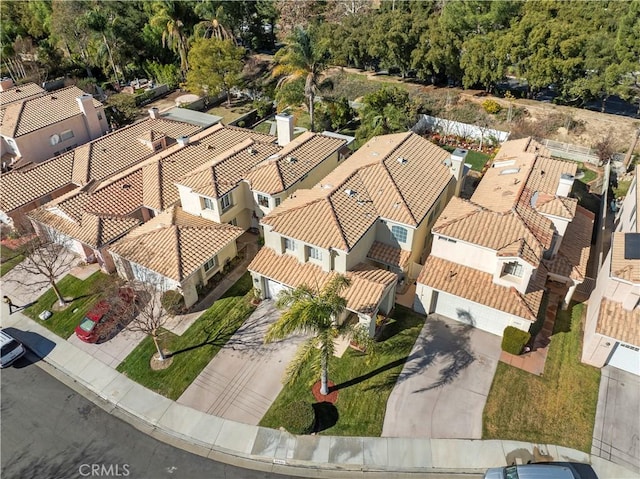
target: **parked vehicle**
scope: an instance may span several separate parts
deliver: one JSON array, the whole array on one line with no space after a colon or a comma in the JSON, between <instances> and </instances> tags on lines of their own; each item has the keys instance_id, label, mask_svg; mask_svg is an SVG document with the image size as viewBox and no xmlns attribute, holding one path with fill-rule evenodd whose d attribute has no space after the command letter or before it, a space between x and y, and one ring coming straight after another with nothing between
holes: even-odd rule
<instances>
[{"instance_id":1,"label":"parked vehicle","mask_svg":"<svg viewBox=\"0 0 640 479\"><path fill-rule=\"evenodd\" d=\"M22 344L16 339L3 330L0 330L0 340L1 350L0 367L3 368L7 367L25 354L26 350Z\"/></svg>"},{"instance_id":2,"label":"parked vehicle","mask_svg":"<svg viewBox=\"0 0 640 479\"><path fill-rule=\"evenodd\" d=\"M571 464L566 462L558 463L550 462L548 463L543 463L516 465L488 469L484 476L484 479L581 479L581 476Z\"/></svg>"},{"instance_id":3,"label":"parked vehicle","mask_svg":"<svg viewBox=\"0 0 640 479\"><path fill-rule=\"evenodd\" d=\"M81 321L76 328L75 332L78 338L87 343L96 343L104 340L128 319L129 315L133 314L132 305L137 299L136 292L131 288L128 287L119 289L118 297L110 300L105 299L98 302L93 307Z\"/></svg>"}]
</instances>

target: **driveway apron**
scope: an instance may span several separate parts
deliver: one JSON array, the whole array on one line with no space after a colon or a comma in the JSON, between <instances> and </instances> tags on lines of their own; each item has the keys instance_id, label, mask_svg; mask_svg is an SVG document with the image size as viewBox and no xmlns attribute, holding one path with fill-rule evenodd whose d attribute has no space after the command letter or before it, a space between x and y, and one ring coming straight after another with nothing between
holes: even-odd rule
<instances>
[{"instance_id":1,"label":"driveway apron","mask_svg":"<svg viewBox=\"0 0 640 479\"><path fill-rule=\"evenodd\" d=\"M264 336L269 326L281 316L272 301L264 300L181 396L178 402L207 413L251 425L257 425L282 389L282 379L287 366L304 338L300 336L265 345Z\"/></svg>"},{"instance_id":2,"label":"driveway apron","mask_svg":"<svg viewBox=\"0 0 640 479\"><path fill-rule=\"evenodd\" d=\"M482 414L499 359L501 338L494 335L439 315L429 315L388 400L382 435L389 437L453 438L480 439L482 435Z\"/></svg>"}]
</instances>

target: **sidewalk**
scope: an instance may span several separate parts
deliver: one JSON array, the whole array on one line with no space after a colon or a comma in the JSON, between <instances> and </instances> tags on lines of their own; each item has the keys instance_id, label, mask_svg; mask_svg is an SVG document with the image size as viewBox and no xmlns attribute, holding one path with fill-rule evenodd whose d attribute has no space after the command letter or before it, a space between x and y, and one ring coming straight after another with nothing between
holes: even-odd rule
<instances>
[{"instance_id":1,"label":"sidewalk","mask_svg":"<svg viewBox=\"0 0 640 479\"><path fill-rule=\"evenodd\" d=\"M3 304L0 317L3 327L13 327L24 332L25 344L45 362L85 389L113 405L112 413L126 413L134 417L128 420L156 438L203 456L242 467L285 474L321 477L362 477L364 471L370 472L372 477L415 477L415 473L464 474L480 474L490 467L506 465L508 459L525 453L532 457L540 451L554 460L591 463L600 479L637 479L637 473L592 455L559 446L495 440L427 439L321 436L295 436L283 431L251 426L210 415L172 401L146 389L18 312L9 315L7 306Z\"/></svg>"}]
</instances>

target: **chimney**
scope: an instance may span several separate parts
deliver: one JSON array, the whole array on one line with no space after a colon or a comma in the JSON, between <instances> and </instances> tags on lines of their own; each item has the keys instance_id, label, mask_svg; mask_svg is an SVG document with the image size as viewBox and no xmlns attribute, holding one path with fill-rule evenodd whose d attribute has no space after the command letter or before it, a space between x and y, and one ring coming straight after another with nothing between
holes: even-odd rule
<instances>
[{"instance_id":1,"label":"chimney","mask_svg":"<svg viewBox=\"0 0 640 479\"><path fill-rule=\"evenodd\" d=\"M277 142L279 146L284 146L291 142L294 136L294 117L288 114L285 113L276 115L277 134L278 140Z\"/></svg>"},{"instance_id":2,"label":"chimney","mask_svg":"<svg viewBox=\"0 0 640 479\"><path fill-rule=\"evenodd\" d=\"M155 107L153 107L148 110L151 119L160 119L160 116L159 109Z\"/></svg>"},{"instance_id":3,"label":"chimney","mask_svg":"<svg viewBox=\"0 0 640 479\"><path fill-rule=\"evenodd\" d=\"M568 197L573 185L575 179L573 175L566 173L562 173L557 188L556 192L556 196Z\"/></svg>"},{"instance_id":4,"label":"chimney","mask_svg":"<svg viewBox=\"0 0 640 479\"><path fill-rule=\"evenodd\" d=\"M468 150L456 148L448 160L450 161L445 160L445 164L449 167L451 173L454 177L456 179L455 196L459 196L462 186L464 180L465 172L465 166L464 162L468 153Z\"/></svg>"},{"instance_id":5,"label":"chimney","mask_svg":"<svg viewBox=\"0 0 640 479\"><path fill-rule=\"evenodd\" d=\"M184 147L189 144L189 137L185 136L181 136L176 139L176 140L178 144L182 147Z\"/></svg>"},{"instance_id":6,"label":"chimney","mask_svg":"<svg viewBox=\"0 0 640 479\"><path fill-rule=\"evenodd\" d=\"M0 91L5 91L13 87L14 87L14 83L12 79L7 77L4 77L0 79Z\"/></svg>"},{"instance_id":7,"label":"chimney","mask_svg":"<svg viewBox=\"0 0 640 479\"><path fill-rule=\"evenodd\" d=\"M85 124L87 128L88 136L92 140L100 137L103 133L97 111L93 101L94 100L92 95L84 93L84 94L76 98L80 110L85 120Z\"/></svg>"}]
</instances>

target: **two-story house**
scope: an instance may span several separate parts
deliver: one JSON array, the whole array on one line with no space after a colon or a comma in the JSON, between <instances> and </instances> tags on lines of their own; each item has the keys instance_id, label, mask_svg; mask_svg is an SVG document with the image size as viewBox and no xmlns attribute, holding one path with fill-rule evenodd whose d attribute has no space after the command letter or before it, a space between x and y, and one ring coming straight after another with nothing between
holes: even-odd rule
<instances>
[{"instance_id":1,"label":"two-story house","mask_svg":"<svg viewBox=\"0 0 640 479\"><path fill-rule=\"evenodd\" d=\"M16 86L10 78L2 78L0 81L0 108L4 107L12 103L25 100L31 98L42 96L47 94L47 91L35 83L27 83Z\"/></svg>"},{"instance_id":2,"label":"two-story house","mask_svg":"<svg viewBox=\"0 0 640 479\"><path fill-rule=\"evenodd\" d=\"M147 159L101 182L94 182L81 189L60 197L30 214L36 229L46 235L59 237L76 253L88 260L96 260L106 272L116 271L123 277L145 281L151 274L166 274L167 283L177 285L185 298L186 307L197 301L197 287L222 269L227 261L236 256L236 234L252 227L252 222L262 211L258 195L289 195L320 171L327 171L340 161L344 140L311 133L304 134L283 146L276 144L276 137L249 130L219 124L192 136L178 138L176 142ZM180 272L156 269L168 246L159 242L172 234L179 256L204 260L196 269ZM151 223L165 232L144 230L149 234L137 234L138 225L149 223L170 209L177 213ZM181 233L195 227L210 239L199 243L189 240L181 241ZM144 137L145 142L161 139L163 135L151 134ZM252 190L253 184L265 185L258 193ZM229 223L240 228L229 228ZM289 160L295 154L296 161Z\"/></svg>"},{"instance_id":3,"label":"two-story house","mask_svg":"<svg viewBox=\"0 0 640 479\"><path fill-rule=\"evenodd\" d=\"M42 96L30 97L0 107L0 145L3 157L11 157L11 167L19 167L29 163L39 163L47 159L52 158L102 136L109 129L103 105L91 96L75 86L70 86Z\"/></svg>"},{"instance_id":4,"label":"two-story house","mask_svg":"<svg viewBox=\"0 0 640 479\"><path fill-rule=\"evenodd\" d=\"M104 180L131 167L155 155L161 150L176 144L177 138L192 135L201 130L202 126L184 122L168 120L159 116L156 111L152 111L150 117L96 139L54 158L38 163L14 169L0 177L0 221L21 230L32 229L26 214L34 209L70 192ZM212 125L218 117L213 117Z\"/></svg>"},{"instance_id":5,"label":"two-story house","mask_svg":"<svg viewBox=\"0 0 640 479\"><path fill-rule=\"evenodd\" d=\"M437 313L472 325L500 336L508 325L527 331L537 317L548 278L565 285L567 291L563 301L567 305L577 285L584 281L590 246L593 215L577 205L577 201L569 197L577 167L575 163L553 159L545 148L529 138L505 142L469 201L455 198L449 203L432 228L433 242L431 253L424 265L417 281L414 309L424 314Z\"/></svg>"},{"instance_id":6,"label":"two-story house","mask_svg":"<svg viewBox=\"0 0 640 479\"><path fill-rule=\"evenodd\" d=\"M345 292L348 310L357 314L361 323L367 325L373 334L377 312L388 313L393 307L397 280L409 275L428 250L427 235L430 226L455 192L464 172L464 155L454 156L413 132L374 137L312 188L299 191L262 219L265 244L249 266L255 286L265 298L275 298L280 291L304 284L320 288L335 273L345 274L352 282Z\"/></svg>"},{"instance_id":7,"label":"two-story house","mask_svg":"<svg viewBox=\"0 0 640 479\"><path fill-rule=\"evenodd\" d=\"M607 364L640 375L640 216L637 211L640 204L640 189L638 183L640 172L640 166L636 166L634 178L623 203L616 217L616 226L611 239L611 248L607 254L597 277L597 282L588 302L582 359L583 362L599 367Z\"/></svg>"}]
</instances>

